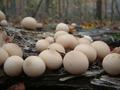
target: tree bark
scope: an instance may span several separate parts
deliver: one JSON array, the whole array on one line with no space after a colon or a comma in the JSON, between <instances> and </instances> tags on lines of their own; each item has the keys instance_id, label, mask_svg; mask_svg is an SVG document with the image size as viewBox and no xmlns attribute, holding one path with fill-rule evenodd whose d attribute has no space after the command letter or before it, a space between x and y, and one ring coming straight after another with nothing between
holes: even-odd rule
<instances>
[{"instance_id":1,"label":"tree bark","mask_svg":"<svg viewBox=\"0 0 120 90\"><path fill-rule=\"evenodd\" d=\"M104 0L105 8L105 20L107 17L107 0Z\"/></svg>"},{"instance_id":2,"label":"tree bark","mask_svg":"<svg viewBox=\"0 0 120 90\"><path fill-rule=\"evenodd\" d=\"M96 17L98 20L102 20L102 0L97 0L96 3Z\"/></svg>"},{"instance_id":3,"label":"tree bark","mask_svg":"<svg viewBox=\"0 0 120 90\"><path fill-rule=\"evenodd\" d=\"M62 14L61 13L61 0L58 0L58 8L59 18L60 18Z\"/></svg>"},{"instance_id":4,"label":"tree bark","mask_svg":"<svg viewBox=\"0 0 120 90\"><path fill-rule=\"evenodd\" d=\"M120 12L119 7L117 1L117 0L116 1L116 9L120 17Z\"/></svg>"},{"instance_id":5,"label":"tree bark","mask_svg":"<svg viewBox=\"0 0 120 90\"><path fill-rule=\"evenodd\" d=\"M46 4L45 7L46 14L49 15L49 10L50 0L46 0L45 3Z\"/></svg>"},{"instance_id":6,"label":"tree bark","mask_svg":"<svg viewBox=\"0 0 120 90\"><path fill-rule=\"evenodd\" d=\"M41 5L44 0L40 0L38 5L35 11L32 16L35 17L36 17L37 13L38 12Z\"/></svg>"},{"instance_id":7,"label":"tree bark","mask_svg":"<svg viewBox=\"0 0 120 90\"><path fill-rule=\"evenodd\" d=\"M111 23L113 21L114 11L114 0L112 0L111 5Z\"/></svg>"},{"instance_id":8,"label":"tree bark","mask_svg":"<svg viewBox=\"0 0 120 90\"><path fill-rule=\"evenodd\" d=\"M69 4L69 0L66 0L66 4L65 13L65 17L69 18L68 17L68 12Z\"/></svg>"}]
</instances>

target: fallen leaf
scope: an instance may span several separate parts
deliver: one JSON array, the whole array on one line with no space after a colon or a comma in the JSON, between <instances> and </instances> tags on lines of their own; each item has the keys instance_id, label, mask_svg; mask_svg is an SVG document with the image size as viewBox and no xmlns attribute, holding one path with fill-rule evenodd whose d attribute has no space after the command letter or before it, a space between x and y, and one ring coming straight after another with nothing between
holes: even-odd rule
<instances>
[{"instance_id":1,"label":"fallen leaf","mask_svg":"<svg viewBox=\"0 0 120 90\"><path fill-rule=\"evenodd\" d=\"M24 83L19 83L14 85L13 85L8 88L7 90L25 90L25 86Z\"/></svg>"}]
</instances>

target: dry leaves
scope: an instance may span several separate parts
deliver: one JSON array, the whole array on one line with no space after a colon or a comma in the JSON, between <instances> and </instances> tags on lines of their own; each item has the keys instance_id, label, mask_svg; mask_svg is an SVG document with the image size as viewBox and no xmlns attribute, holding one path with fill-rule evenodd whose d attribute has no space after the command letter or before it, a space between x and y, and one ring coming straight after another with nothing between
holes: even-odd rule
<instances>
[{"instance_id":1,"label":"dry leaves","mask_svg":"<svg viewBox=\"0 0 120 90\"><path fill-rule=\"evenodd\" d=\"M19 83L14 85L13 85L6 90L25 90L25 86L24 83Z\"/></svg>"}]
</instances>

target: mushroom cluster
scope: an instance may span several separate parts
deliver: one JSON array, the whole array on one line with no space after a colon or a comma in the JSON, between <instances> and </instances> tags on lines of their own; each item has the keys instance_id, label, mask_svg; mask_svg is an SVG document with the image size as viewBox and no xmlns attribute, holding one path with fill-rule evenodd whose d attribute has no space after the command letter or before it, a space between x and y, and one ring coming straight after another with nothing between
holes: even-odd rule
<instances>
[{"instance_id":1,"label":"mushroom cluster","mask_svg":"<svg viewBox=\"0 0 120 90\"><path fill-rule=\"evenodd\" d=\"M110 47L103 41L94 41L92 38L92 37L85 35L82 37L77 37L72 34L69 34L69 28L67 24L61 23L56 26L56 31L54 35L55 36L48 36L43 39L39 39L35 44L36 51L40 54L36 55L38 56L34 56L34 55L26 57L24 61L23 59L23 55L24 55L22 48L21 50L21 47L14 43L7 43L3 45L0 49L0 63L1 67L3 64L4 71L7 75L12 77L15 76L21 75L23 71L27 76L32 77L37 77L42 75L45 73L46 69L51 70L56 70L60 68L60 67L64 67L64 70L69 73L72 74L76 75L85 73L88 69L91 64L97 61L98 58L102 64L103 68L108 74L112 75L116 75L120 74L120 56L118 48L113 51L115 52L111 52L110 49ZM21 22L22 27L25 28L33 30L37 28L37 22L34 18L30 17L25 17ZM5 19L5 17L3 13L1 11L0 13L0 21ZM75 28L76 26L76 24L72 24Z\"/></svg>"}]
</instances>

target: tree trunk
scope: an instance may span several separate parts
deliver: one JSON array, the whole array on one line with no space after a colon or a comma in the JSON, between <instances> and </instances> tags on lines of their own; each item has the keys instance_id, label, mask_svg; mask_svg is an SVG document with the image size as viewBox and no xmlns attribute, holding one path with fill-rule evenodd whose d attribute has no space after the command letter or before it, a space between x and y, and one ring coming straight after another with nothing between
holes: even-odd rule
<instances>
[{"instance_id":1,"label":"tree trunk","mask_svg":"<svg viewBox=\"0 0 120 90\"><path fill-rule=\"evenodd\" d=\"M3 11L5 11L4 6L4 1L2 0L0 0L0 9Z\"/></svg>"},{"instance_id":2,"label":"tree trunk","mask_svg":"<svg viewBox=\"0 0 120 90\"><path fill-rule=\"evenodd\" d=\"M102 20L102 0L97 0L96 3L96 17L98 20Z\"/></svg>"},{"instance_id":3,"label":"tree trunk","mask_svg":"<svg viewBox=\"0 0 120 90\"><path fill-rule=\"evenodd\" d=\"M111 5L111 23L113 21L114 11L114 0L112 0Z\"/></svg>"},{"instance_id":4,"label":"tree trunk","mask_svg":"<svg viewBox=\"0 0 120 90\"><path fill-rule=\"evenodd\" d=\"M45 10L47 15L49 16L49 10L50 0L46 0L45 3Z\"/></svg>"},{"instance_id":5,"label":"tree trunk","mask_svg":"<svg viewBox=\"0 0 120 90\"><path fill-rule=\"evenodd\" d=\"M120 12L119 7L117 1L117 0L116 1L116 11L118 12L119 18L120 16Z\"/></svg>"},{"instance_id":6,"label":"tree trunk","mask_svg":"<svg viewBox=\"0 0 120 90\"><path fill-rule=\"evenodd\" d=\"M58 0L58 8L59 18L60 18L62 14L61 13L61 0Z\"/></svg>"},{"instance_id":7,"label":"tree trunk","mask_svg":"<svg viewBox=\"0 0 120 90\"><path fill-rule=\"evenodd\" d=\"M104 0L105 10L105 20L107 17L107 0Z\"/></svg>"},{"instance_id":8,"label":"tree trunk","mask_svg":"<svg viewBox=\"0 0 120 90\"><path fill-rule=\"evenodd\" d=\"M35 17L36 17L37 13L38 12L41 5L43 1L44 0L40 0L38 5L35 11L32 16Z\"/></svg>"},{"instance_id":9,"label":"tree trunk","mask_svg":"<svg viewBox=\"0 0 120 90\"><path fill-rule=\"evenodd\" d=\"M69 18L68 17L68 12L69 4L69 0L66 0L66 4L65 13L65 17Z\"/></svg>"}]
</instances>

